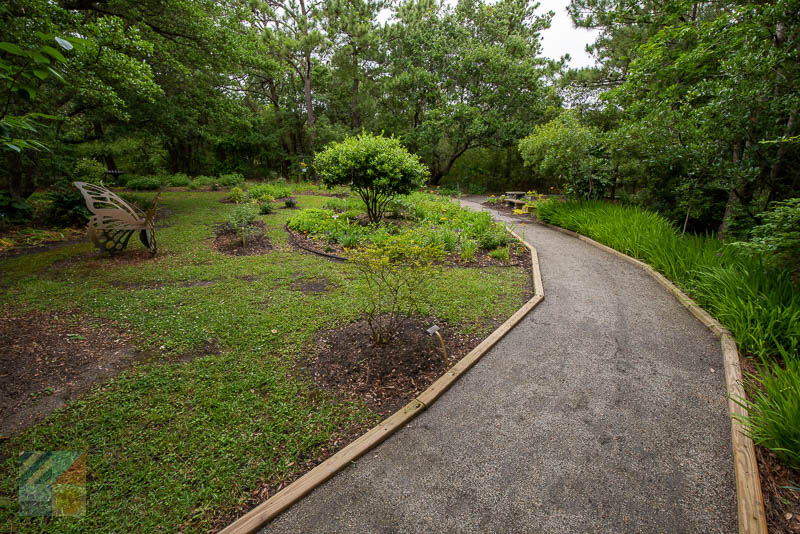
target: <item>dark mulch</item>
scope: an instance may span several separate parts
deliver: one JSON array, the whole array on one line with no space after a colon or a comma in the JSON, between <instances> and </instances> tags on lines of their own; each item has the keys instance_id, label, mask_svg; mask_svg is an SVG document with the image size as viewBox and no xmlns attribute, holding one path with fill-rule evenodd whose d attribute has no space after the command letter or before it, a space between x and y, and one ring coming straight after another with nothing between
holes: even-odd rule
<instances>
[{"instance_id":1,"label":"dark mulch","mask_svg":"<svg viewBox=\"0 0 800 534\"><path fill-rule=\"evenodd\" d=\"M788 468L779 461L776 456L761 446L756 445L756 455L768 527L769 534L800 534L800 491L791 490L786 487L800 487L800 472ZM754 363L754 359L740 354L740 366L744 375L756 374L758 370Z\"/></svg>"},{"instance_id":2,"label":"dark mulch","mask_svg":"<svg viewBox=\"0 0 800 534\"><path fill-rule=\"evenodd\" d=\"M446 255L441 263L448 267L466 267L470 268L491 266L512 267L521 267L530 270L531 259L529 250L521 244L514 242L511 247L509 261L504 262L490 257L487 250L479 249L472 260L463 262L458 253L451 253ZM323 238L317 238L292 231L289 227L284 227L289 235L289 243L295 248L333 259L338 260L344 260L347 250L339 243L329 243Z\"/></svg>"},{"instance_id":3,"label":"dark mulch","mask_svg":"<svg viewBox=\"0 0 800 534\"><path fill-rule=\"evenodd\" d=\"M16 313L4 310L0 316L0 435L7 436L34 423L78 396L93 384L114 376L133 363L149 356L135 347L132 342L132 335L112 321L86 316L74 311Z\"/></svg>"},{"instance_id":4,"label":"dark mulch","mask_svg":"<svg viewBox=\"0 0 800 534\"><path fill-rule=\"evenodd\" d=\"M216 227L215 232L216 236L213 242L212 247L216 250L225 254L235 256L247 256L264 254L272 250L273 246L268 238L265 234L266 226L263 221L255 221L250 225L252 233L246 237L246 245L242 245L240 237L235 228L229 223L224 223Z\"/></svg>"},{"instance_id":5,"label":"dark mulch","mask_svg":"<svg viewBox=\"0 0 800 534\"><path fill-rule=\"evenodd\" d=\"M446 371L443 355L438 337L426 334L426 330L434 324L439 324L451 366L481 341L481 336L463 334L443 323L431 319L409 318L403 324L393 339L384 345L373 342L367 321L363 320L318 334L316 340L317 350L315 355L302 365L304 370L320 387L338 392L347 399L362 399L372 411L383 416L390 415L415 398Z\"/></svg>"}]
</instances>

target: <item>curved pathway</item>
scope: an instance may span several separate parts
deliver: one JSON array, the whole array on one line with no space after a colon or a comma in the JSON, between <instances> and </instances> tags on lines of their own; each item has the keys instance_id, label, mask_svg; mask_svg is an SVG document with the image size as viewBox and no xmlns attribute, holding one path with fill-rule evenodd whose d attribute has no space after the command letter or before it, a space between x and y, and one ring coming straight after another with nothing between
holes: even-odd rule
<instances>
[{"instance_id":1,"label":"curved pathway","mask_svg":"<svg viewBox=\"0 0 800 534\"><path fill-rule=\"evenodd\" d=\"M718 340L658 284L637 267L570 236L531 223L518 225L516 231L538 249L546 298L438 401L388 440L327 482L263 529L264 533L427 533L431 532L520 533L736 533L736 501L722 356ZM479 210L479 204L462 203Z\"/></svg>"}]
</instances>

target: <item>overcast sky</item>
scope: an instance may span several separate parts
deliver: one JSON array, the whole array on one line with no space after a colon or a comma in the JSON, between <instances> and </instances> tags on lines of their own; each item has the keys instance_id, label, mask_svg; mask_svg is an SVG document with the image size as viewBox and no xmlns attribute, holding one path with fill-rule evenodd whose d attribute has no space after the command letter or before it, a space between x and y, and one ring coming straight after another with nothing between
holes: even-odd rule
<instances>
[{"instance_id":1,"label":"overcast sky","mask_svg":"<svg viewBox=\"0 0 800 534\"><path fill-rule=\"evenodd\" d=\"M545 12L551 10L555 12L550 28L542 33L543 56L557 59L567 53L571 56L569 67L576 68L594 65L594 59L585 50L586 44L593 42L598 34L597 30L590 30L575 28L566 10L569 0L540 0L541 2L538 12Z\"/></svg>"}]
</instances>

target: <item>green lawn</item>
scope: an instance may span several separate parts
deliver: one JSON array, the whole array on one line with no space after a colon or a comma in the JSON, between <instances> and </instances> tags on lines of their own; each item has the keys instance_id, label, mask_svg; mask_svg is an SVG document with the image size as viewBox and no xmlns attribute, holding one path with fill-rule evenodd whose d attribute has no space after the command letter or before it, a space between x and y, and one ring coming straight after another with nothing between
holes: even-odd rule
<instances>
[{"instance_id":1,"label":"green lawn","mask_svg":"<svg viewBox=\"0 0 800 534\"><path fill-rule=\"evenodd\" d=\"M353 267L291 249L283 224L296 211L282 209L261 218L276 249L263 256L227 257L210 248L214 225L224 221L234 206L218 202L226 193L163 193L160 204L171 214L160 223L158 257L129 266L109 259L85 259L63 269L52 269L53 262L93 251L88 243L0 261L3 283L9 287L0 294L0 306L22 313L31 309L76 309L87 315L110 319L128 327L152 356L26 431L0 442L0 451L6 458L0 469L0 526L9 531L56 532L201 532L229 517L260 483L274 484L291 477L336 440L378 421L362 404L342 401L333 393L321 390L293 370L296 361L308 355L315 332L356 320L360 316L356 304L365 289ZM485 335L493 327L490 318L506 318L521 305L527 276L516 268L451 268L432 283L429 316ZM18 518L16 456L22 450L88 450L88 507L81 518ZM307 294L291 289L294 282L321 277L328 279L335 289L322 294ZM219 347L219 354L181 362L177 358L211 341ZM298 195L300 207L321 207L329 198ZM181 281L214 281L208 285L181 287Z\"/></svg>"}]
</instances>

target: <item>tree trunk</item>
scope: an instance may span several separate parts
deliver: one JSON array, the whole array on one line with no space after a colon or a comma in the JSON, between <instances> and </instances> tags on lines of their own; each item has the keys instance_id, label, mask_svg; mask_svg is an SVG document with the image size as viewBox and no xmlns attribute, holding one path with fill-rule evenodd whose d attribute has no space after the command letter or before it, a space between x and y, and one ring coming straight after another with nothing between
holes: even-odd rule
<instances>
[{"instance_id":1,"label":"tree trunk","mask_svg":"<svg viewBox=\"0 0 800 534\"><path fill-rule=\"evenodd\" d=\"M17 152L8 152L8 179L9 193L12 199L19 201L24 201L35 191L36 187L35 179L27 176L24 170L22 162L22 155Z\"/></svg>"},{"instance_id":2,"label":"tree trunk","mask_svg":"<svg viewBox=\"0 0 800 534\"><path fill-rule=\"evenodd\" d=\"M725 239L734 207L738 202L738 196L735 189L735 183L732 183L729 191L729 195L722 221L718 229L718 237L721 241ZM741 155L742 147L741 143L735 143L733 151L733 160L734 166L738 166L741 162Z\"/></svg>"},{"instance_id":3,"label":"tree trunk","mask_svg":"<svg viewBox=\"0 0 800 534\"><path fill-rule=\"evenodd\" d=\"M359 94L359 85L360 81L358 75L356 74L353 80L351 100L351 126L355 129L360 129L362 122L358 99Z\"/></svg>"}]
</instances>

